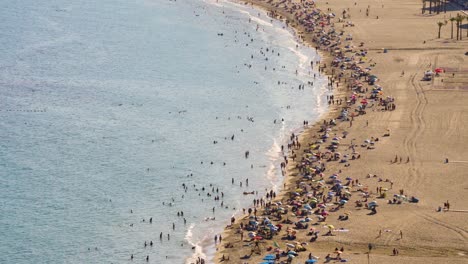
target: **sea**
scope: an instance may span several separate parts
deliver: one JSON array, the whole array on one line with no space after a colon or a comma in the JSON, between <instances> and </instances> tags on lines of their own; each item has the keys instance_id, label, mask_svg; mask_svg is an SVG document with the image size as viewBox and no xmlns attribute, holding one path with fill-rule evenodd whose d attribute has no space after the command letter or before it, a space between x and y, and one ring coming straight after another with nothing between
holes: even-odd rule
<instances>
[{"instance_id":1,"label":"sea","mask_svg":"<svg viewBox=\"0 0 468 264\"><path fill-rule=\"evenodd\" d=\"M314 49L305 46L283 22L270 19L265 12L245 4L220 0L47 0L0 1L0 263L145 263L148 256L148 263L194 263L199 256L212 264L215 251L214 235L220 235L232 216L237 217L269 190L280 191L283 179L279 167L283 157L281 146L286 146L291 133L302 133L304 119L311 123L326 111L326 79L309 66L320 58Z\"/></svg>"}]
</instances>

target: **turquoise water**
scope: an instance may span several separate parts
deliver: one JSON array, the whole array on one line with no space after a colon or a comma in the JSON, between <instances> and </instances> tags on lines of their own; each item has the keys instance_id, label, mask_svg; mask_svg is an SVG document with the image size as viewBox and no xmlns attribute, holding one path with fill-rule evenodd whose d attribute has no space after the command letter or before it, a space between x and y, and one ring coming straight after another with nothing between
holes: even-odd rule
<instances>
[{"instance_id":1,"label":"turquoise water","mask_svg":"<svg viewBox=\"0 0 468 264\"><path fill-rule=\"evenodd\" d=\"M303 120L314 120L324 111L325 81L314 77L308 66L318 58L314 51L297 44L292 34L279 21L270 21L263 12L233 3L195 0L163 1L159 0L43 1L22 0L0 3L0 150L0 263L127 263L133 253L135 262L142 262L148 254L152 263L184 263L191 256L210 257L213 253L213 236L222 232L230 217L249 205L254 196L244 196L241 192L256 190L263 196L265 190L281 185L279 170L280 147L291 132L300 130ZM212 198L222 192L224 208ZM209 198L206 192L213 194L212 187L220 191ZM153 241L154 245L145 247L143 241ZM248 178L250 186L238 186ZM248 159L243 156L247 150L251 153ZM299 90L298 86L305 83L305 90ZM186 193L181 184L189 186ZM182 210L185 217L176 216ZM216 219L204 221L208 216ZM314 86L306 85L313 80Z\"/></svg>"}]
</instances>

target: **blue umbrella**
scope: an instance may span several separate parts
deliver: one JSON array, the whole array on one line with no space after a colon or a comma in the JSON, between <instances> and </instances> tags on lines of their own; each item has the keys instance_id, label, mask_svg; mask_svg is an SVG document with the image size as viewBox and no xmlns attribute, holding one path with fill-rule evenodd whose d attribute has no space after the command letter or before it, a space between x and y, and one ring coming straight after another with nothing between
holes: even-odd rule
<instances>
[{"instance_id":1,"label":"blue umbrella","mask_svg":"<svg viewBox=\"0 0 468 264\"><path fill-rule=\"evenodd\" d=\"M266 255L263 259L264 260L275 260L276 258L276 256L271 254Z\"/></svg>"},{"instance_id":2,"label":"blue umbrella","mask_svg":"<svg viewBox=\"0 0 468 264\"><path fill-rule=\"evenodd\" d=\"M305 263L310 264L311 263L315 263L318 261L315 259L309 259L308 261L307 259Z\"/></svg>"}]
</instances>

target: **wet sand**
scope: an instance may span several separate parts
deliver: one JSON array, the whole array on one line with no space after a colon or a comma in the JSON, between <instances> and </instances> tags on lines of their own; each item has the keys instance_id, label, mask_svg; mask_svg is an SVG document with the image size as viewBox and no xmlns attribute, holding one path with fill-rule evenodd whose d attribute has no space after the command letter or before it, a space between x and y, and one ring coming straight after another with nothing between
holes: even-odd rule
<instances>
[{"instance_id":1,"label":"wet sand","mask_svg":"<svg viewBox=\"0 0 468 264\"><path fill-rule=\"evenodd\" d=\"M441 39L437 38L437 22L446 20L460 12L449 5L447 12L438 14L421 13L422 2L414 0L379 1L367 0L356 2L332 0L316 3L323 14L335 13L323 30L327 32L333 27L337 32L344 30L338 46L347 57L361 50L368 51L360 67L371 69L369 74L378 76L376 83L382 87L378 98L394 98L395 110L389 110L370 98L373 86L364 80L360 80L367 92L357 93L357 103L331 104L328 113L318 122L306 130L300 137L301 148L294 150L297 157L293 160L290 151L285 180L286 187L274 200L263 198L265 203L281 201L281 205L268 207L274 210L281 208L288 211L276 222L275 216L264 213L265 206L257 206L257 221L262 222L267 216L275 226L282 225L281 230L270 239L256 233L260 239L256 248L255 240L249 238L247 229L243 231L243 241L240 240L239 225L247 225L250 217L247 213L224 231L222 243L218 243L214 263L260 263L264 255L288 252L288 244L302 243L306 251L298 252L292 263L304 263L310 254L319 257L319 263L324 263L328 254L332 263L339 262L339 257L353 263L417 263L466 263L468 258L468 180L463 173L468 167L468 151L466 147L468 140L468 73L467 38L457 41L451 38L450 20L441 30ZM290 13L286 12L280 0L268 1L249 1L261 7L287 18L300 34L305 31ZM324 164L326 170L306 178L297 166L302 156L309 161L314 154L322 157L319 164ZM307 215L293 214L293 210L302 211L304 204L310 202L314 189L319 204L323 203L329 214L324 221L319 221L321 212L313 213L319 207L306 211ZM348 117L345 121L336 120L336 125L328 126L330 139L322 143L313 144L325 134L320 130L325 120L336 119L345 105L350 106ZM327 64L326 73L337 78L340 69L330 67L336 49L322 45L323 65ZM327 194L337 183L332 177L334 173L350 196L341 192L342 198L332 197L324 203L319 193ZM335 99L349 100L353 92L348 81L341 80L337 89L334 81ZM423 81L424 71L441 68L445 71L430 81ZM364 114L357 115L356 109L364 98L370 100ZM336 150L330 154L325 154L333 136L339 138ZM308 218L307 229L297 229L296 222ZM377 201L376 214L364 207L373 201ZM319 232L315 242L310 242L310 227ZM395 198L402 204L387 204L402 191L404 196ZM288 226L296 238L286 239ZM336 152L342 153L337 160L327 158ZM314 34L303 34L305 40L310 42ZM348 199L344 206L338 205L341 198ZM444 211L444 204L449 201L450 209ZM343 14L346 9L344 22L337 21ZM406 202L414 196L418 203ZM277 263L288 260L287 253ZM337 220L341 216L349 215L347 220ZM354 71L346 70L342 79ZM345 52L345 44L354 52ZM363 207L356 206L356 201L362 201ZM353 61L359 61L361 56L354 56ZM352 40L344 41L349 33ZM332 236L324 236L330 229ZM319 145L318 151L310 148ZM373 247L368 256L369 244ZM398 255L394 256L394 249L398 250ZM290 224L281 222L290 219ZM443 211L437 213L439 205ZM291 7L290 1L283 1ZM241 259L245 254L251 257ZM335 251L344 248L342 253Z\"/></svg>"}]
</instances>

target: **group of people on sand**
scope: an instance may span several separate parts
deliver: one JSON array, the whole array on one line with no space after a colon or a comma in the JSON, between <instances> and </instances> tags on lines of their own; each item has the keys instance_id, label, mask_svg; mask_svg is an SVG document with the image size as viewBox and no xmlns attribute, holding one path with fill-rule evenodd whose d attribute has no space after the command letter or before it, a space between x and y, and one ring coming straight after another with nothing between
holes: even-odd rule
<instances>
[{"instance_id":1,"label":"group of people on sand","mask_svg":"<svg viewBox=\"0 0 468 264\"><path fill-rule=\"evenodd\" d=\"M369 210L369 215L377 214L380 205L373 198L383 198L393 187L393 183L390 179L383 180L377 177L367 177L363 180L369 182L378 178L378 182L387 183L390 188L378 186L375 193L361 180L343 176L343 170L333 171L334 163L344 163L345 168L351 166L351 162L362 156L357 150L360 146L352 143L352 147L345 148L340 144L349 137L349 132L343 130L342 122L351 122L356 118L366 114L366 110L379 111L392 111L396 109L396 98L385 96L376 76L371 73L376 63L369 58L363 42L357 48L350 43L350 38L345 39L344 33L335 29L335 16L318 10L313 1L287 1L275 2L269 1L277 11L273 11L268 14L276 18L284 18L284 14L293 15L296 20L288 23L299 23L299 28L310 34L310 40L317 48L331 57L331 63L319 63L318 69L329 74L329 84L333 87L342 87L349 95L337 100L333 94L327 97L328 102L339 110L336 118L319 125L311 143L299 142L297 135L291 135L287 150L282 146L281 150L288 153L281 167L283 174L287 173L286 166L289 160L294 160L294 181L285 186L284 195L278 199L269 193L258 202L254 200L253 209L243 210L244 216L234 224L230 225L240 237L241 243L250 242L251 253L240 259L247 259L254 253L262 252L262 248L276 256L276 260L286 264L289 260L289 256L305 251L308 243L314 243L323 236L333 236L337 233L345 234L348 230L335 227L329 223L332 215L337 214L337 223L351 220L350 204ZM360 145L363 150L372 151L379 141L379 137L372 137ZM345 249L341 247L325 257L326 262L332 260L347 261L341 257ZM403 192L394 196L395 203L410 202L418 199L407 198ZM302 233L311 238L307 241L297 241L304 236L297 236ZM229 248L236 247L235 251L243 249L230 241ZM265 240L274 241L282 241L281 245L275 242L270 247ZM347 24L347 17L345 11L340 21ZM399 255L398 249L394 248L393 255ZM322 226L328 230L322 234L320 230ZM443 207L449 209L448 201ZM396 157L395 163L403 159ZM390 136L388 130L384 137ZM224 246L220 243L218 250ZM411 161L407 156L406 163Z\"/></svg>"}]
</instances>

